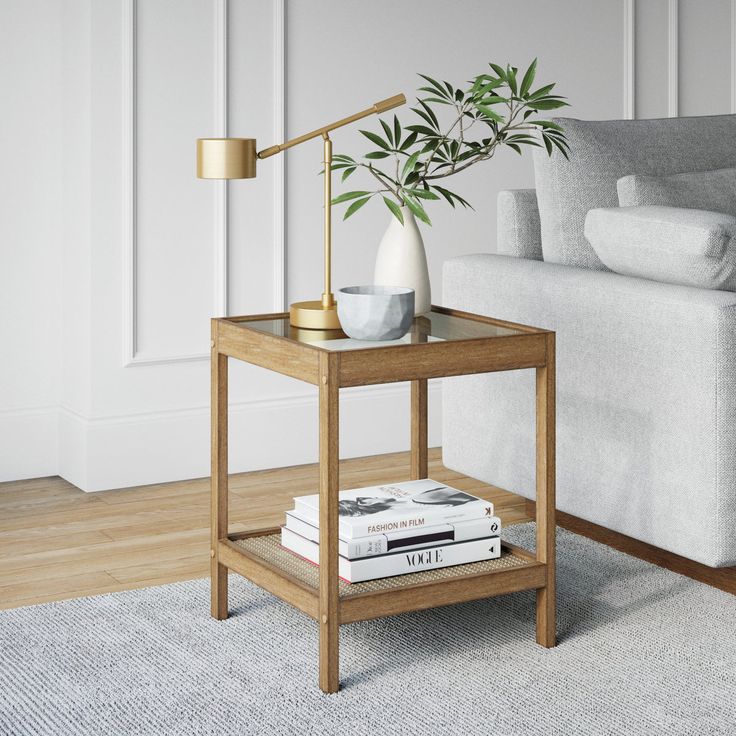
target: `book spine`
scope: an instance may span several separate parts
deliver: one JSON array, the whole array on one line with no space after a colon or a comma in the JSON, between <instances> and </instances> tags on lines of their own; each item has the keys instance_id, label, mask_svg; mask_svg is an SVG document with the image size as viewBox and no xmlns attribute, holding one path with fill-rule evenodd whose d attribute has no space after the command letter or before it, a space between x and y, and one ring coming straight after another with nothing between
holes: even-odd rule
<instances>
[{"instance_id":1,"label":"book spine","mask_svg":"<svg viewBox=\"0 0 736 736\"><path fill-rule=\"evenodd\" d=\"M496 515L454 524L441 524L429 526L415 531L405 531L339 540L339 554L351 560L405 550L448 543L466 541L487 537L499 536L501 528L501 521ZM301 518L301 511L286 512L286 527L311 541L319 543L319 528Z\"/></svg>"},{"instance_id":2,"label":"book spine","mask_svg":"<svg viewBox=\"0 0 736 736\"><path fill-rule=\"evenodd\" d=\"M357 560L349 560L343 557L339 557L339 576L348 582L355 583L379 578L388 577L492 559L500 558L501 544L498 537L488 538L395 553ZM282 545L311 562L319 564L319 545L303 537L284 527L282 531Z\"/></svg>"},{"instance_id":3,"label":"book spine","mask_svg":"<svg viewBox=\"0 0 736 736\"><path fill-rule=\"evenodd\" d=\"M497 516L492 516L451 524L432 525L415 531L390 533L386 534L388 552L447 543L460 542L489 537L498 536L501 530L501 521Z\"/></svg>"},{"instance_id":4,"label":"book spine","mask_svg":"<svg viewBox=\"0 0 736 736\"><path fill-rule=\"evenodd\" d=\"M388 551L387 537L383 535L375 535L352 540L340 539L338 545L340 555L349 559L353 559L383 554ZM286 512L286 528L314 542L319 543L319 529L293 512Z\"/></svg>"},{"instance_id":5,"label":"book spine","mask_svg":"<svg viewBox=\"0 0 736 736\"><path fill-rule=\"evenodd\" d=\"M349 523L341 520L339 534L346 539L350 539L382 533L386 534L401 531L408 531L417 532L433 525L446 524L456 524L462 522L492 517L494 513L493 503L485 502L481 504L467 504L470 508L457 507L457 510L442 508L437 508L418 511L417 513L399 518L394 521L382 522L377 523L369 518L359 519L351 519Z\"/></svg>"}]
</instances>

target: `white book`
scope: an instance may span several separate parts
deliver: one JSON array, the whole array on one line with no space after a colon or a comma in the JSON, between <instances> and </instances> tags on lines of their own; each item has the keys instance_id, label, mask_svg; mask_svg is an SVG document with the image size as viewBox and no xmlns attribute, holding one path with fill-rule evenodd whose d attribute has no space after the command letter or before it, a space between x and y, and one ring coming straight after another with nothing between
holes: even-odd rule
<instances>
[{"instance_id":1,"label":"white book","mask_svg":"<svg viewBox=\"0 0 736 736\"><path fill-rule=\"evenodd\" d=\"M454 523L493 516L493 503L430 479L424 479L344 491L339 493L339 536L345 540L391 532L417 529L439 524ZM319 526L319 494L295 497L295 510L301 518L314 526Z\"/></svg>"},{"instance_id":2,"label":"white book","mask_svg":"<svg viewBox=\"0 0 736 736\"><path fill-rule=\"evenodd\" d=\"M355 560L339 556L339 576L347 582L352 583L469 563L498 558L501 552L500 537L487 538L398 552ZM282 546L310 562L319 564L319 545L282 526L281 535Z\"/></svg>"},{"instance_id":3,"label":"white book","mask_svg":"<svg viewBox=\"0 0 736 736\"><path fill-rule=\"evenodd\" d=\"M356 559L422 547L470 540L500 535L501 521L496 515L452 524L440 524L414 529L355 538L351 540L339 539L339 554L348 559ZM302 519L297 511L288 511L286 515L286 528L312 541L319 543L319 528Z\"/></svg>"}]
</instances>

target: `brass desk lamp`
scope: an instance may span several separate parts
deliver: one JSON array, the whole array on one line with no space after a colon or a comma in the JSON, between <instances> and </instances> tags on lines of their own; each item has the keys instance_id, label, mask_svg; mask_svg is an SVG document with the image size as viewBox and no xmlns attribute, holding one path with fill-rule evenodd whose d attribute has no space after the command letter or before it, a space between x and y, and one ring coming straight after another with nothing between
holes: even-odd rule
<instances>
[{"instance_id":1,"label":"brass desk lamp","mask_svg":"<svg viewBox=\"0 0 736 736\"><path fill-rule=\"evenodd\" d=\"M206 138L197 140L197 177L207 179L243 179L256 177L256 159L264 159L311 139L322 136L324 143L324 290L320 300L299 302L290 305L290 324L295 327L320 330L339 329L340 325L337 314L336 303L331 287L331 181L332 143L328 132L373 114L380 114L404 104L406 100L402 93L379 102L365 110L280 144L256 152L256 140L248 138Z\"/></svg>"}]
</instances>

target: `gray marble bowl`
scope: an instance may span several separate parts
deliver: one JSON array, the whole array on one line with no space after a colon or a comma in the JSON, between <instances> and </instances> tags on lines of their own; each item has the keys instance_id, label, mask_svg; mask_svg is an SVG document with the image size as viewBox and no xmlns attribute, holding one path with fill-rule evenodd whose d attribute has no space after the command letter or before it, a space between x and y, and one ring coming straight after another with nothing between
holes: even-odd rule
<instances>
[{"instance_id":1,"label":"gray marble bowl","mask_svg":"<svg viewBox=\"0 0 736 736\"><path fill-rule=\"evenodd\" d=\"M409 287L377 286L353 286L340 289L337 296L337 310L342 329L351 338L363 340L391 340L400 338L409 331L414 315L415 291Z\"/></svg>"}]
</instances>

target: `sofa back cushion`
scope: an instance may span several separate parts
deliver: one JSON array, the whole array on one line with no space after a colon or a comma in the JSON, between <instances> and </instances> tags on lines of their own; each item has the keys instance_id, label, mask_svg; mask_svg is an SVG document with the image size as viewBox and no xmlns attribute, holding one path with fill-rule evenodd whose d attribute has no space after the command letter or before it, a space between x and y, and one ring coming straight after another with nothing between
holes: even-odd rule
<instances>
[{"instance_id":1,"label":"sofa back cushion","mask_svg":"<svg viewBox=\"0 0 736 736\"><path fill-rule=\"evenodd\" d=\"M572 150L568 161L557 150L549 157L544 149L536 149L534 154L536 186L540 212L543 254L546 261L599 270L607 270L585 238L583 225L589 209L618 206L617 179L630 174L662 176L685 171L702 171L736 166L736 115L701 117L613 121L584 121L564 118L556 120L564 129Z\"/></svg>"},{"instance_id":2,"label":"sofa back cushion","mask_svg":"<svg viewBox=\"0 0 736 736\"><path fill-rule=\"evenodd\" d=\"M623 207L638 206L664 206L705 210L724 213L736 216L736 167L706 171L689 172L664 176L653 176L634 174L620 178L617 183L619 205Z\"/></svg>"}]
</instances>

